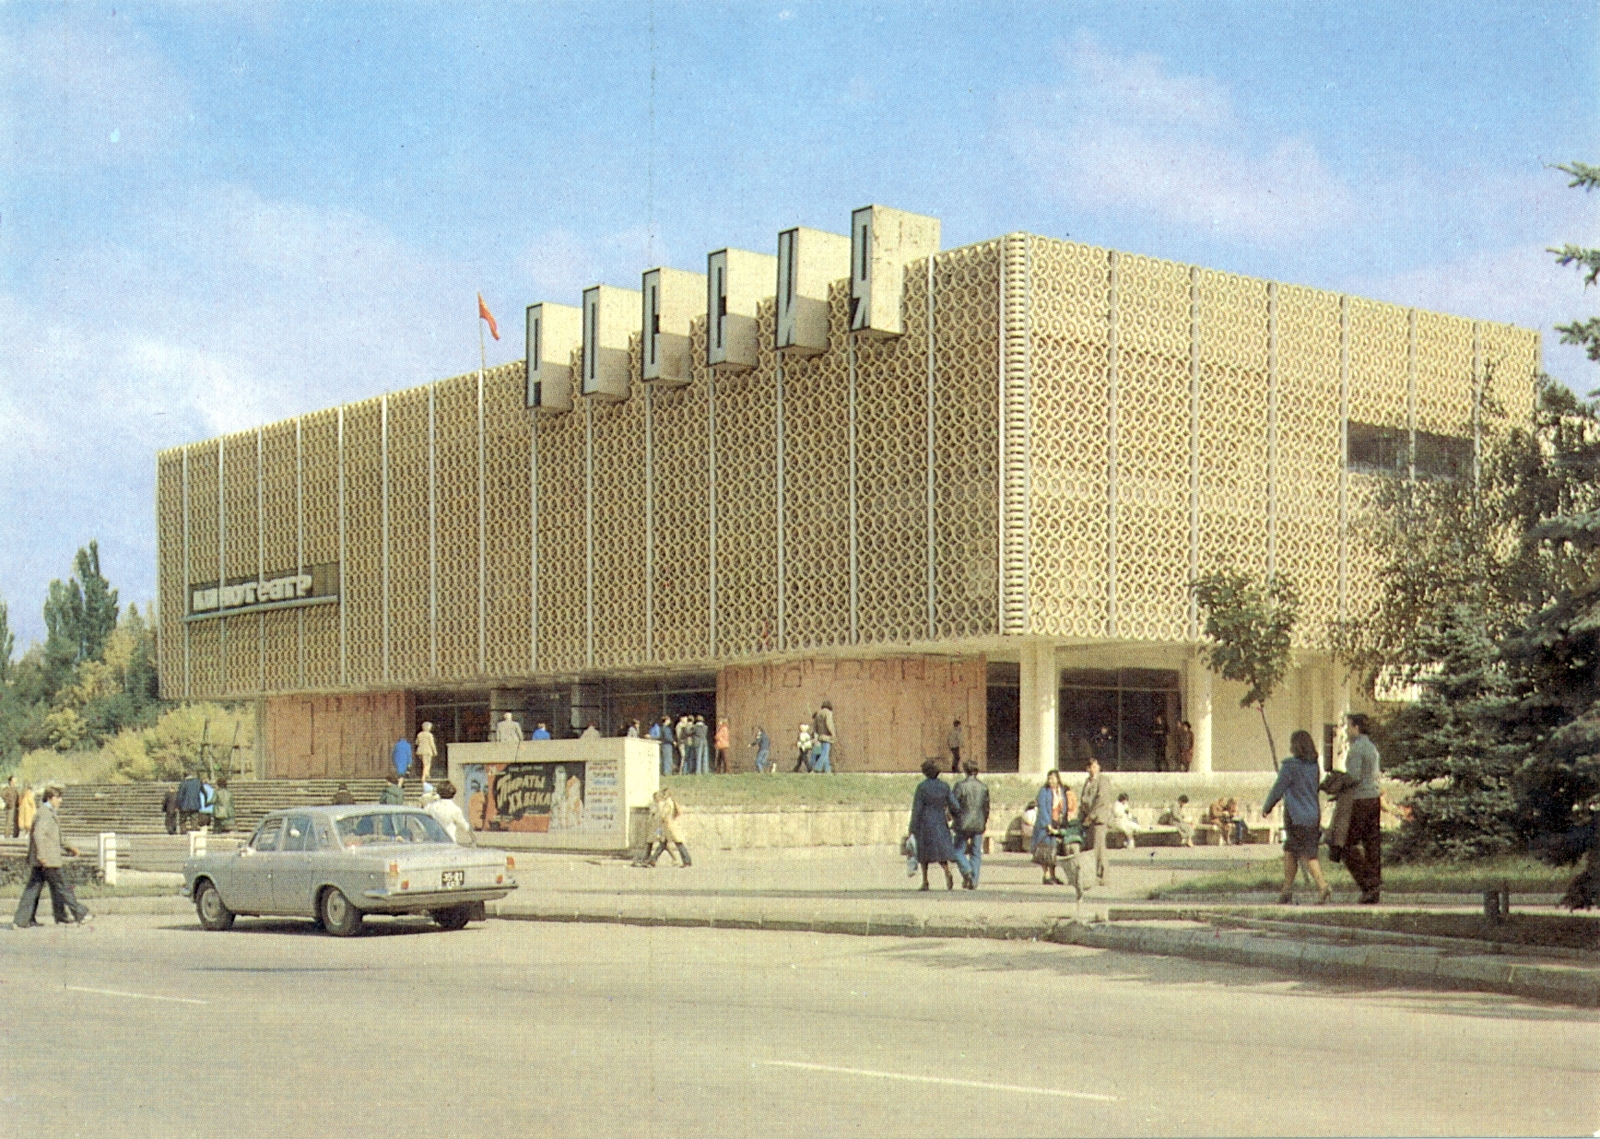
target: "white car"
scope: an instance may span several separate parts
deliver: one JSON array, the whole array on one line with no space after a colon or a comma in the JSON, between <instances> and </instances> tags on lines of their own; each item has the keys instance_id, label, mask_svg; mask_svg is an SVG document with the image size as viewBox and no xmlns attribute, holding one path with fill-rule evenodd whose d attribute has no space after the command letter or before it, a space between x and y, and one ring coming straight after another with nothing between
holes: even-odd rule
<instances>
[{"instance_id":1,"label":"white car","mask_svg":"<svg viewBox=\"0 0 1600 1139\"><path fill-rule=\"evenodd\" d=\"M367 804L295 808L268 813L246 845L233 853L200 856L186 860L184 894L194 901L201 925L208 930L229 930L236 916L278 915L308 917L336 936L351 936L359 932L366 914L429 914L443 929L456 930L484 917L483 903L501 898L516 888L514 858L499 850L458 846L438 822L424 811L408 807Z\"/></svg>"}]
</instances>

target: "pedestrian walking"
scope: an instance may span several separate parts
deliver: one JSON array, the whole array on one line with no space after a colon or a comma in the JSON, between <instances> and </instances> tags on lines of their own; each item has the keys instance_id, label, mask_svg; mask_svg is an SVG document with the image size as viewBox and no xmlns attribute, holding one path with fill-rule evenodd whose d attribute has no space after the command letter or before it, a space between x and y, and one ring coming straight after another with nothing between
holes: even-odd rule
<instances>
[{"instance_id":1,"label":"pedestrian walking","mask_svg":"<svg viewBox=\"0 0 1600 1139\"><path fill-rule=\"evenodd\" d=\"M808 772L812 771L811 760L811 754L814 744L811 728L811 723L809 721L800 723L796 742L797 756L794 772Z\"/></svg>"},{"instance_id":2,"label":"pedestrian walking","mask_svg":"<svg viewBox=\"0 0 1600 1139\"><path fill-rule=\"evenodd\" d=\"M14 838L18 837L17 814L17 807L20 797L20 793L17 789L15 775L10 775L5 786L0 792L0 802L3 802L4 814L4 833L6 837Z\"/></svg>"},{"instance_id":3,"label":"pedestrian walking","mask_svg":"<svg viewBox=\"0 0 1600 1139\"><path fill-rule=\"evenodd\" d=\"M19 831L19 835L28 833L36 816L37 810L34 793L31 786L24 785L19 796L17 811L17 820Z\"/></svg>"},{"instance_id":4,"label":"pedestrian walking","mask_svg":"<svg viewBox=\"0 0 1600 1139\"><path fill-rule=\"evenodd\" d=\"M354 803L354 798L352 793L349 788L347 783L341 781L337 786L335 793L332 799L332 805L349 805Z\"/></svg>"},{"instance_id":5,"label":"pedestrian walking","mask_svg":"<svg viewBox=\"0 0 1600 1139\"><path fill-rule=\"evenodd\" d=\"M1116 793L1108 777L1102 775L1100 761L1092 758L1088 767L1088 775L1080 795L1079 819L1085 828L1086 845L1094 850L1096 878L1099 885L1104 886L1108 884L1106 845L1107 833L1113 820Z\"/></svg>"},{"instance_id":6,"label":"pedestrian walking","mask_svg":"<svg viewBox=\"0 0 1600 1139\"><path fill-rule=\"evenodd\" d=\"M92 914L76 899L74 891L63 875L64 853L77 857L79 850L62 841L58 812L61 789L53 786L45 789L43 802L31 824L27 862L30 872L13 919L13 929L26 929L37 925L37 905L43 889L48 884L56 924L66 924L69 920L80 925L92 919Z\"/></svg>"},{"instance_id":7,"label":"pedestrian walking","mask_svg":"<svg viewBox=\"0 0 1600 1139\"><path fill-rule=\"evenodd\" d=\"M651 816L655 826L645 852L634 865L653 868L661 855L671 847L675 848L679 866L685 869L693 864L678 821L682 812L670 788L662 787L652 796Z\"/></svg>"},{"instance_id":8,"label":"pedestrian walking","mask_svg":"<svg viewBox=\"0 0 1600 1139\"><path fill-rule=\"evenodd\" d=\"M990 798L988 786L978 777L978 764L969 758L963 765L966 777L951 789L954 805L954 834L957 853L966 857L969 870L968 889L977 890L979 883L984 841L990 810Z\"/></svg>"},{"instance_id":9,"label":"pedestrian walking","mask_svg":"<svg viewBox=\"0 0 1600 1139\"><path fill-rule=\"evenodd\" d=\"M432 722L424 721L416 737L414 755L419 771L419 778L425 782L430 779L432 766L437 753L437 744L432 730L433 726Z\"/></svg>"},{"instance_id":10,"label":"pedestrian walking","mask_svg":"<svg viewBox=\"0 0 1600 1139\"><path fill-rule=\"evenodd\" d=\"M186 833L196 828L203 797L203 785L197 773L190 770L179 785L180 829Z\"/></svg>"},{"instance_id":11,"label":"pedestrian walking","mask_svg":"<svg viewBox=\"0 0 1600 1139\"><path fill-rule=\"evenodd\" d=\"M531 740L538 741L549 741L552 737L546 722L537 722L534 730L530 737Z\"/></svg>"},{"instance_id":12,"label":"pedestrian walking","mask_svg":"<svg viewBox=\"0 0 1600 1139\"><path fill-rule=\"evenodd\" d=\"M201 807L197 819L198 829L207 830L211 828L214 818L215 796L215 787L210 781L202 781Z\"/></svg>"},{"instance_id":13,"label":"pedestrian walking","mask_svg":"<svg viewBox=\"0 0 1600 1139\"><path fill-rule=\"evenodd\" d=\"M949 786L940 779L940 763L929 758L922 765L923 780L915 790L908 833L915 841L918 861L922 871L921 891L929 891L928 868L931 863L938 862L944 871L948 891L954 889L954 883L949 864L953 860L960 870L964 887L971 889L971 871L966 859L956 848L950 828L949 821L954 806Z\"/></svg>"},{"instance_id":14,"label":"pedestrian walking","mask_svg":"<svg viewBox=\"0 0 1600 1139\"><path fill-rule=\"evenodd\" d=\"M380 795L379 803L387 805L404 805L404 792L398 774L391 771L386 776L385 785Z\"/></svg>"},{"instance_id":15,"label":"pedestrian walking","mask_svg":"<svg viewBox=\"0 0 1600 1139\"><path fill-rule=\"evenodd\" d=\"M1349 824L1343 847L1343 861L1361 892L1359 899L1360 904L1378 904L1382 884L1380 754L1368 735L1369 719L1364 713L1350 713L1347 717L1347 731L1350 741L1346 755L1346 772L1358 782L1353 790Z\"/></svg>"},{"instance_id":16,"label":"pedestrian walking","mask_svg":"<svg viewBox=\"0 0 1600 1139\"><path fill-rule=\"evenodd\" d=\"M227 833L231 831L235 815L233 796L226 777L220 777L215 787L212 816L214 830L220 833Z\"/></svg>"},{"instance_id":17,"label":"pedestrian walking","mask_svg":"<svg viewBox=\"0 0 1600 1139\"><path fill-rule=\"evenodd\" d=\"M770 739L763 726L758 726L754 737L751 742L751 746L756 749L755 765L757 773L765 773L775 768L770 759Z\"/></svg>"},{"instance_id":18,"label":"pedestrian walking","mask_svg":"<svg viewBox=\"0 0 1600 1139\"><path fill-rule=\"evenodd\" d=\"M166 831L170 835L176 835L179 830L180 809L179 804L179 794L177 785L169 785L163 796L162 807Z\"/></svg>"},{"instance_id":19,"label":"pedestrian walking","mask_svg":"<svg viewBox=\"0 0 1600 1139\"><path fill-rule=\"evenodd\" d=\"M523 734L521 726L514 718L512 712L504 712L500 721L495 725L494 734L494 742L503 743L518 743L523 741Z\"/></svg>"},{"instance_id":20,"label":"pedestrian walking","mask_svg":"<svg viewBox=\"0 0 1600 1139\"><path fill-rule=\"evenodd\" d=\"M820 773L832 773L831 752L834 740L834 713L831 701L825 699L813 718L813 735L815 743L812 750L811 763L812 771Z\"/></svg>"},{"instance_id":21,"label":"pedestrian walking","mask_svg":"<svg viewBox=\"0 0 1600 1139\"><path fill-rule=\"evenodd\" d=\"M958 718L953 721L952 727L947 734L946 746L951 755L951 774L958 774L962 769L961 750L963 744L964 734L961 720Z\"/></svg>"},{"instance_id":22,"label":"pedestrian walking","mask_svg":"<svg viewBox=\"0 0 1600 1139\"><path fill-rule=\"evenodd\" d=\"M715 753L715 764L714 768L717 773L728 774L728 752L731 745L731 735L729 725L726 718L719 719L713 742Z\"/></svg>"},{"instance_id":23,"label":"pedestrian walking","mask_svg":"<svg viewBox=\"0 0 1600 1139\"><path fill-rule=\"evenodd\" d=\"M436 786L437 797L423 809L438 822L458 845L475 845L472 829L465 815L456 801L457 790L452 782L445 780Z\"/></svg>"},{"instance_id":24,"label":"pedestrian walking","mask_svg":"<svg viewBox=\"0 0 1600 1139\"><path fill-rule=\"evenodd\" d=\"M1327 903L1331 897L1331 889L1325 879L1318 858L1321 829L1321 805L1318 791L1320 771L1317 752L1310 733L1297 729L1290 738L1291 756L1280 765L1276 780L1263 805L1262 815L1270 813L1281 799L1285 807L1286 833L1283 849L1284 879L1278 902L1285 905L1293 904L1293 889L1299 863L1303 861L1319 891L1319 903Z\"/></svg>"}]
</instances>

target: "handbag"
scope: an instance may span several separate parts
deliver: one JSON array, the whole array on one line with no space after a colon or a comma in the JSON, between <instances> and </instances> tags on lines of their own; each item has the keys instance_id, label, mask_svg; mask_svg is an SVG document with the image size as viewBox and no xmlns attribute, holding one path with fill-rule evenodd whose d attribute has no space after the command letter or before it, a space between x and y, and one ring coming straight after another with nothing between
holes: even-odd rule
<instances>
[{"instance_id":1,"label":"handbag","mask_svg":"<svg viewBox=\"0 0 1600 1139\"><path fill-rule=\"evenodd\" d=\"M917 843L914 835L908 833L903 839L901 845L901 853L907 858L907 877L916 875L919 864L917 853Z\"/></svg>"}]
</instances>

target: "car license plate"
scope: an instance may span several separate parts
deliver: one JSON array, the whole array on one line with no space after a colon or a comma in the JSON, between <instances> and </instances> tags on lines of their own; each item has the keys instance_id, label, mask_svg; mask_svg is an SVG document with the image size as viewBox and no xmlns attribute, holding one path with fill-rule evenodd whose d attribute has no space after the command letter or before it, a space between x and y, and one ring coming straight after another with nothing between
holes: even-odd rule
<instances>
[{"instance_id":1,"label":"car license plate","mask_svg":"<svg viewBox=\"0 0 1600 1139\"><path fill-rule=\"evenodd\" d=\"M442 888L455 888L464 886L465 878L465 870L447 870L442 873Z\"/></svg>"}]
</instances>

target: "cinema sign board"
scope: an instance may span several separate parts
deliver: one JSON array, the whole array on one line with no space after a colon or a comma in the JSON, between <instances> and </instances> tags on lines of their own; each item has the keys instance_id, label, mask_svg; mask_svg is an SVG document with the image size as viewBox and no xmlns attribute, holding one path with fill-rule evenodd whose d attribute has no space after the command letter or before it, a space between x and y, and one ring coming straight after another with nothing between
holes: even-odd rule
<instances>
[{"instance_id":1,"label":"cinema sign board","mask_svg":"<svg viewBox=\"0 0 1600 1139\"><path fill-rule=\"evenodd\" d=\"M257 577L233 578L223 582L204 582L190 585L187 591L190 608L185 620L199 620L266 610L337 602L339 598L339 563L329 563Z\"/></svg>"}]
</instances>

